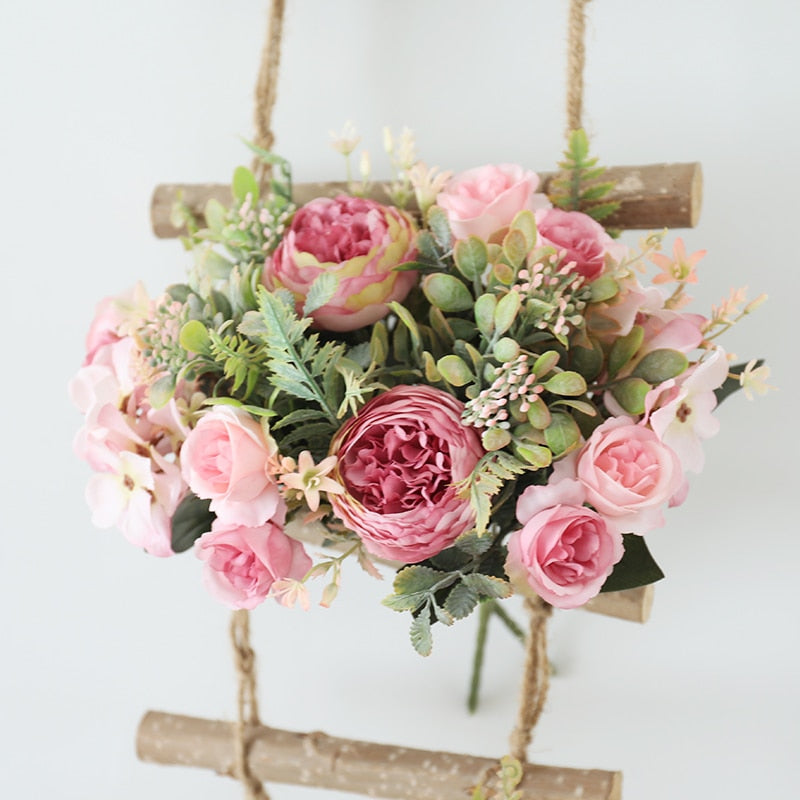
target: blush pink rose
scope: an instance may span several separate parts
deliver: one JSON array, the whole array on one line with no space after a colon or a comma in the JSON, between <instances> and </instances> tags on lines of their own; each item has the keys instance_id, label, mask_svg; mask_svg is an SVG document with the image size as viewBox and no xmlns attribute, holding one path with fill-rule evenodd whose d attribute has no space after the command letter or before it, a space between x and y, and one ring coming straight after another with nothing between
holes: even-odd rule
<instances>
[{"instance_id":1,"label":"blush pink rose","mask_svg":"<svg viewBox=\"0 0 800 800\"><path fill-rule=\"evenodd\" d=\"M556 481L566 478L577 478L585 488L587 501L613 524L624 531L641 534L664 524L663 507L682 490L684 480L683 471L678 457L670 448L663 444L652 429L638 424L628 417L612 417L597 428L582 448L556 463L553 475Z\"/></svg>"},{"instance_id":2,"label":"blush pink rose","mask_svg":"<svg viewBox=\"0 0 800 800\"><path fill-rule=\"evenodd\" d=\"M457 239L464 239L472 235L487 241L495 234L509 226L518 212L525 210L535 211L551 206L545 194L536 193L540 178L533 172L513 164L483 165L463 172L450 179L436 199L436 204L447 212L452 232Z\"/></svg>"},{"instance_id":3,"label":"blush pink rose","mask_svg":"<svg viewBox=\"0 0 800 800\"><path fill-rule=\"evenodd\" d=\"M299 314L313 281L324 272L332 273L338 280L336 294L312 314L317 327L333 331L349 331L369 325L388 314L387 302L403 300L416 282L416 271L396 271L395 267L414 258L416 229L409 216L394 207L384 206L372 200L341 195L335 198L318 198L302 207L295 215L288 232L264 268L263 282L270 289L287 288L295 295Z\"/></svg>"},{"instance_id":4,"label":"blush pink rose","mask_svg":"<svg viewBox=\"0 0 800 800\"><path fill-rule=\"evenodd\" d=\"M507 575L517 591L528 596L538 595L553 606L565 609L579 607L598 594L605 581L624 552L622 534L607 523L603 516L584 505L585 489L578 481L564 480L553 485L528 487L518 500L517 513L523 527L510 535L507 544L508 555L505 565Z\"/></svg>"},{"instance_id":5,"label":"blush pink rose","mask_svg":"<svg viewBox=\"0 0 800 800\"><path fill-rule=\"evenodd\" d=\"M217 406L202 418L183 443L180 458L184 478L190 488L198 497L211 500L210 508L223 523L254 527L264 523L277 513L281 497L279 489L269 470L271 460L276 452L275 444L266 438L261 426L244 410L229 406Z\"/></svg>"},{"instance_id":6,"label":"blush pink rose","mask_svg":"<svg viewBox=\"0 0 800 800\"><path fill-rule=\"evenodd\" d=\"M274 582L283 579L301 580L313 565L301 543L287 536L279 523L270 521L256 527L247 527L223 524L215 519L211 531L202 535L195 544L195 553L205 564L203 578L206 587L215 598L231 608L251 609L260 604L269 594Z\"/></svg>"},{"instance_id":7,"label":"blush pink rose","mask_svg":"<svg viewBox=\"0 0 800 800\"><path fill-rule=\"evenodd\" d=\"M602 226L589 216L581 212L551 208L537 216L537 226L541 245L549 245L560 251L566 251L564 261L576 264L571 271L582 275L588 283L600 276L604 269L606 253L610 255L616 260L620 260L627 253L627 248L610 237Z\"/></svg>"},{"instance_id":8,"label":"blush pink rose","mask_svg":"<svg viewBox=\"0 0 800 800\"><path fill-rule=\"evenodd\" d=\"M474 525L474 513L468 500L457 497L454 484L467 477L483 454L478 433L461 423L463 404L439 389L421 386L397 386L370 401L338 431L332 442L331 454L338 456L335 479L346 488L344 494L328 495L335 514L361 537L367 550L380 558L416 563L441 551Z\"/></svg>"}]
</instances>

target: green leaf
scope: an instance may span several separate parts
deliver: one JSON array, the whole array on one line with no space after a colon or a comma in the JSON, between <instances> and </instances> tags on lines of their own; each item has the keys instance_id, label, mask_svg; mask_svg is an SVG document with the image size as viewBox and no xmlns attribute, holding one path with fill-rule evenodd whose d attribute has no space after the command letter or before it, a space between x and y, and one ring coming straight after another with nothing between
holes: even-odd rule
<instances>
[{"instance_id":1,"label":"green leaf","mask_svg":"<svg viewBox=\"0 0 800 800\"><path fill-rule=\"evenodd\" d=\"M486 451L494 451L499 450L507 446L511 441L511 435L509 431L498 427L486 428L482 433L481 438L482 445Z\"/></svg>"},{"instance_id":2,"label":"green leaf","mask_svg":"<svg viewBox=\"0 0 800 800\"><path fill-rule=\"evenodd\" d=\"M411 339L412 346L415 351L419 351L422 346L419 329L416 321L411 313L402 305L395 301L391 301L388 305L392 311L396 314L400 321L405 325L409 332Z\"/></svg>"},{"instance_id":3,"label":"green leaf","mask_svg":"<svg viewBox=\"0 0 800 800\"><path fill-rule=\"evenodd\" d=\"M283 416L271 426L273 431L277 431L284 428L301 423L306 423L314 420L316 421L328 419L322 410L314 408L303 408L291 412Z\"/></svg>"},{"instance_id":4,"label":"green leaf","mask_svg":"<svg viewBox=\"0 0 800 800\"><path fill-rule=\"evenodd\" d=\"M521 232L525 238L526 253L531 251L535 247L537 239L537 228L534 214L529 210L524 210L517 213L510 226L511 230L517 230Z\"/></svg>"},{"instance_id":5,"label":"green leaf","mask_svg":"<svg viewBox=\"0 0 800 800\"><path fill-rule=\"evenodd\" d=\"M531 369L538 379L542 378L546 375L555 367L561 357L557 351L550 350L538 356Z\"/></svg>"},{"instance_id":6,"label":"green leaf","mask_svg":"<svg viewBox=\"0 0 800 800\"><path fill-rule=\"evenodd\" d=\"M610 378L615 377L618 373L633 357L640 348L644 338L644 330L642 326L634 325L630 332L626 335L615 340L610 351L608 362L608 373Z\"/></svg>"},{"instance_id":7,"label":"green leaf","mask_svg":"<svg viewBox=\"0 0 800 800\"><path fill-rule=\"evenodd\" d=\"M328 303L335 296L338 286L338 281L336 276L331 272L321 272L313 281L307 293L303 308L303 316L308 317L315 311Z\"/></svg>"},{"instance_id":8,"label":"green leaf","mask_svg":"<svg viewBox=\"0 0 800 800\"><path fill-rule=\"evenodd\" d=\"M471 573L463 576L462 582L483 596L498 599L503 599L511 596L513 592L511 585L506 581L500 578L479 573Z\"/></svg>"},{"instance_id":9,"label":"green leaf","mask_svg":"<svg viewBox=\"0 0 800 800\"><path fill-rule=\"evenodd\" d=\"M203 354L209 354L209 332L205 325L199 320L190 320L182 326L179 336L179 342L182 348L190 353Z\"/></svg>"},{"instance_id":10,"label":"green leaf","mask_svg":"<svg viewBox=\"0 0 800 800\"><path fill-rule=\"evenodd\" d=\"M151 406L156 409L164 407L174 395L175 387L175 377L171 374L167 374L157 380L150 386L148 394L149 401Z\"/></svg>"},{"instance_id":11,"label":"green leaf","mask_svg":"<svg viewBox=\"0 0 800 800\"><path fill-rule=\"evenodd\" d=\"M493 294L486 293L479 296L475 302L474 309L475 320L478 328L487 339L491 337L494 331L494 314L497 303L497 297Z\"/></svg>"},{"instance_id":12,"label":"green leaf","mask_svg":"<svg viewBox=\"0 0 800 800\"><path fill-rule=\"evenodd\" d=\"M499 300L495 309L494 314L495 335L499 336L506 332L513 324L519 312L521 305L521 298L518 292L511 291Z\"/></svg>"},{"instance_id":13,"label":"green leaf","mask_svg":"<svg viewBox=\"0 0 800 800\"><path fill-rule=\"evenodd\" d=\"M196 540L203 534L211 530L212 523L217 516L209 510L211 500L202 500L193 494L188 494L181 502L173 515L171 523L171 542L172 550L176 553L181 553L191 548Z\"/></svg>"},{"instance_id":14,"label":"green leaf","mask_svg":"<svg viewBox=\"0 0 800 800\"><path fill-rule=\"evenodd\" d=\"M605 275L598 278L589 284L590 296L590 303L596 303L603 302L611 299L617 295L619 291L619 286L616 280L610 275Z\"/></svg>"},{"instance_id":15,"label":"green leaf","mask_svg":"<svg viewBox=\"0 0 800 800\"><path fill-rule=\"evenodd\" d=\"M644 537L634 534L623 534L624 554L621 560L615 566L612 573L607 579L600 592L620 591L650 584L662 579L665 575L652 556L645 542Z\"/></svg>"},{"instance_id":16,"label":"green leaf","mask_svg":"<svg viewBox=\"0 0 800 800\"><path fill-rule=\"evenodd\" d=\"M547 447L540 445L515 443L514 452L521 458L536 469L543 469L549 466L552 462L552 453Z\"/></svg>"},{"instance_id":17,"label":"green leaf","mask_svg":"<svg viewBox=\"0 0 800 800\"><path fill-rule=\"evenodd\" d=\"M427 223L436 242L443 251L449 250L452 242L452 235L447 214L441 207L434 205L428 210L427 217Z\"/></svg>"},{"instance_id":18,"label":"green leaf","mask_svg":"<svg viewBox=\"0 0 800 800\"><path fill-rule=\"evenodd\" d=\"M630 377L613 386L611 390L613 396L622 407L628 413L636 415L644 413L645 407L645 397L652 387L642 379L637 377Z\"/></svg>"},{"instance_id":19,"label":"green leaf","mask_svg":"<svg viewBox=\"0 0 800 800\"><path fill-rule=\"evenodd\" d=\"M247 168L243 166L239 166L234 171L232 182L232 193L234 197L239 204L244 203L249 193L252 205L258 202L259 196L259 189L258 184L252 172Z\"/></svg>"},{"instance_id":20,"label":"green leaf","mask_svg":"<svg viewBox=\"0 0 800 800\"><path fill-rule=\"evenodd\" d=\"M441 310L450 313L464 311L473 307L474 301L472 295L463 282L454 276L443 273L434 273L424 277L422 281L422 290L430 303Z\"/></svg>"},{"instance_id":21,"label":"green leaf","mask_svg":"<svg viewBox=\"0 0 800 800\"><path fill-rule=\"evenodd\" d=\"M445 573L420 565L413 565L402 568L394 578L393 589L397 595L409 595L428 592L444 577Z\"/></svg>"},{"instance_id":22,"label":"green leaf","mask_svg":"<svg viewBox=\"0 0 800 800\"><path fill-rule=\"evenodd\" d=\"M502 247L504 256L512 267L518 267L522 265L528 252L527 238L523 231L516 229L510 229L503 239Z\"/></svg>"},{"instance_id":23,"label":"green leaf","mask_svg":"<svg viewBox=\"0 0 800 800\"><path fill-rule=\"evenodd\" d=\"M219 236L225 226L226 222L227 209L215 198L210 198L205 205L204 214L206 224L212 233Z\"/></svg>"},{"instance_id":24,"label":"green leaf","mask_svg":"<svg viewBox=\"0 0 800 800\"><path fill-rule=\"evenodd\" d=\"M679 375L687 369L689 364L687 357L683 353L672 349L665 348L654 350L648 353L641 359L632 372L633 376L641 378L651 384L656 385Z\"/></svg>"},{"instance_id":25,"label":"green leaf","mask_svg":"<svg viewBox=\"0 0 800 800\"><path fill-rule=\"evenodd\" d=\"M588 342L592 347L585 347L581 345L573 345L570 350L570 366L582 375L587 380L592 380L599 375L603 367L604 357L601 345L596 339L590 338Z\"/></svg>"},{"instance_id":26,"label":"green leaf","mask_svg":"<svg viewBox=\"0 0 800 800\"><path fill-rule=\"evenodd\" d=\"M429 656L432 650L432 638L430 616L424 609L420 614L413 619L410 629L410 636L411 642L415 650L422 656Z\"/></svg>"},{"instance_id":27,"label":"green leaf","mask_svg":"<svg viewBox=\"0 0 800 800\"><path fill-rule=\"evenodd\" d=\"M384 365L389 353L388 329L382 320L375 323L373 327L369 345L370 347L370 358L378 365Z\"/></svg>"},{"instance_id":28,"label":"green leaf","mask_svg":"<svg viewBox=\"0 0 800 800\"><path fill-rule=\"evenodd\" d=\"M536 429L543 430L551 424L551 414L547 405L540 397L534 402L530 404L527 414L527 418L530 424Z\"/></svg>"},{"instance_id":29,"label":"green leaf","mask_svg":"<svg viewBox=\"0 0 800 800\"><path fill-rule=\"evenodd\" d=\"M479 600L479 596L476 590L462 582L455 585L450 592L447 597L444 604L444 609L455 619L462 619L468 616L475 608Z\"/></svg>"},{"instance_id":30,"label":"green leaf","mask_svg":"<svg viewBox=\"0 0 800 800\"><path fill-rule=\"evenodd\" d=\"M456 267L469 281L480 280L488 264L488 251L486 243L481 239L475 236L470 236L466 239L460 240L456 243L453 254Z\"/></svg>"},{"instance_id":31,"label":"green leaf","mask_svg":"<svg viewBox=\"0 0 800 800\"><path fill-rule=\"evenodd\" d=\"M467 364L458 355L452 354L448 354L437 361L436 365L439 372L450 385L455 386L462 386L473 381L475 377Z\"/></svg>"},{"instance_id":32,"label":"green leaf","mask_svg":"<svg viewBox=\"0 0 800 800\"><path fill-rule=\"evenodd\" d=\"M557 395L568 396L579 396L584 394L587 390L586 380L577 372L569 371L554 374L544 385L547 391Z\"/></svg>"},{"instance_id":33,"label":"green leaf","mask_svg":"<svg viewBox=\"0 0 800 800\"><path fill-rule=\"evenodd\" d=\"M544 432L547 445L555 457L561 456L571 451L579 444L581 435L577 424L571 415L563 412L552 412L551 421Z\"/></svg>"}]
</instances>

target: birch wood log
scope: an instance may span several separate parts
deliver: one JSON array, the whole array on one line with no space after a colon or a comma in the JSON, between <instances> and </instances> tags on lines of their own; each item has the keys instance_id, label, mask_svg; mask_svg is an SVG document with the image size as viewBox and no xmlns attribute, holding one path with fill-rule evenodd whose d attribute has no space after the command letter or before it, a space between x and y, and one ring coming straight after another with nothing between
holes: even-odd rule
<instances>
[{"instance_id":1,"label":"birch wood log","mask_svg":"<svg viewBox=\"0 0 800 800\"><path fill-rule=\"evenodd\" d=\"M603 222L608 226L623 229L650 229L695 227L698 223L702 199L702 174L699 162L613 167L607 170L601 179L617 182L614 190L607 199L621 202L620 210ZM171 184L159 184L154 191L151 202L151 223L155 235L160 238L171 238L185 234L185 230L177 228L171 222L172 208L179 195L195 216L202 220L206 202L213 197L225 205L231 204L230 186L222 184ZM330 196L346 191L345 182L320 182L294 184L294 201L303 204L317 197ZM369 193L370 197L381 202L390 202L382 182L376 182ZM550 182L558 173L540 173L542 191L548 191Z\"/></svg>"},{"instance_id":2,"label":"birch wood log","mask_svg":"<svg viewBox=\"0 0 800 800\"><path fill-rule=\"evenodd\" d=\"M299 733L259 725L252 733L247 760L251 771L258 780L336 790L391 800L470 800L472 787L496 774L500 762L496 759L378 744L331 737L321 732ZM223 775L234 775L234 749L233 726L229 723L150 711L142 718L137 735L137 756L145 762L210 768ZM540 800L621 800L621 772L562 768L525 764L524 777L519 787L525 798Z\"/></svg>"}]
</instances>

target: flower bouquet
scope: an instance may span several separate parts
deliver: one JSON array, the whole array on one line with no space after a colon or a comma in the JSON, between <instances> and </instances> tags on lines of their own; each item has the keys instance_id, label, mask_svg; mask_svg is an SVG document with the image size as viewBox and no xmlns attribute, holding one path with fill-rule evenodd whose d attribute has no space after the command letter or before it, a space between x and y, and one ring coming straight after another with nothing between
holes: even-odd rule
<instances>
[{"instance_id":1,"label":"flower bouquet","mask_svg":"<svg viewBox=\"0 0 800 800\"><path fill-rule=\"evenodd\" d=\"M243 166L234 171L231 207L210 200L201 223L179 204L174 214L189 230L183 242L193 257L186 279L151 301L141 288L101 303L88 335L86 360L71 384L71 395L86 419L74 446L94 471L86 492L95 525L119 528L132 543L159 557L194 550L210 592L230 607L251 609L266 599L309 607L309 581L324 578L320 605L333 603L348 558L380 578L376 563L397 569L387 607L411 613L411 642L422 655L432 650L432 623L453 624L480 605L521 593L562 609L581 606L599 593L649 584L663 576L643 540L688 493L687 475L703 469L703 442L718 431L714 407L733 390L764 392L767 370L757 362L732 366L717 337L759 304L737 289L707 316L685 310L703 252L687 254L680 238L663 253L664 230L629 248L602 224L616 208L582 131L574 131L547 194L540 192L537 174L512 164L485 166L452 176L417 162L408 134L386 144L396 170L386 205L367 197L368 168L346 196L320 197L298 208L293 203L290 165L276 155L254 148L272 171L266 188ZM311 558L309 546L314 529L323 554ZM348 159L355 146L351 138L338 143Z\"/></svg>"}]
</instances>

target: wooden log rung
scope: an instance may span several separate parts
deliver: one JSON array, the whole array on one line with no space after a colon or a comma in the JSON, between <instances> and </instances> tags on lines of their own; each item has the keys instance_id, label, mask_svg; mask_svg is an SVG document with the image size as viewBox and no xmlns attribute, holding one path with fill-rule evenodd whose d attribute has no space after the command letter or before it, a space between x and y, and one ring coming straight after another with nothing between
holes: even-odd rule
<instances>
[{"instance_id":1,"label":"wooden log rung","mask_svg":"<svg viewBox=\"0 0 800 800\"><path fill-rule=\"evenodd\" d=\"M689 228L697 225L702 202L702 172L699 162L610 167L601 179L616 182L615 189L604 200L621 202L620 210L603 222L610 228L649 230L667 228ZM158 238L172 238L186 234L185 230L175 227L171 220L173 205L179 196L195 216L202 220L206 202L213 197L227 207L233 201L228 184L170 184L158 184L153 193L151 203L151 220L153 231ZM299 206L317 197L331 196L348 190L345 182L296 183L293 188L295 201ZM384 203L390 202L383 182L374 182L368 194L371 198ZM558 173L542 172L540 190L547 192L551 182Z\"/></svg>"},{"instance_id":2,"label":"wooden log rung","mask_svg":"<svg viewBox=\"0 0 800 800\"><path fill-rule=\"evenodd\" d=\"M250 735L248 751L248 766L254 777L261 781L336 790L391 800L469 800L473 787L496 773L500 763L497 759L395 746L338 738L320 732L298 733L259 725ZM232 777L235 773L234 726L230 723L151 711L142 718L137 735L137 755L143 761L167 765L181 765L207 768ZM524 797L539 800L620 800L622 775L615 771L565 768L527 764L519 787Z\"/></svg>"}]
</instances>

